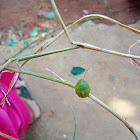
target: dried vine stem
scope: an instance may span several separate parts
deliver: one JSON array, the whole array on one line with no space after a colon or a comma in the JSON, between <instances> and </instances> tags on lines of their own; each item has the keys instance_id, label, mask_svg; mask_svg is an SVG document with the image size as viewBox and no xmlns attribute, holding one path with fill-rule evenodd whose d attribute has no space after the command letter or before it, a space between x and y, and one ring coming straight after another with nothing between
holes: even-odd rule
<instances>
[{"instance_id":1,"label":"dried vine stem","mask_svg":"<svg viewBox=\"0 0 140 140\"><path fill-rule=\"evenodd\" d=\"M117 118L122 122L123 122L126 127L132 132L136 139L136 140L140 140L139 136L137 134L134 129L129 123L128 121L127 121L113 110L108 106L105 104L100 100L91 94L89 94L89 98L94 101L109 112Z\"/></svg>"},{"instance_id":2,"label":"dried vine stem","mask_svg":"<svg viewBox=\"0 0 140 140\"><path fill-rule=\"evenodd\" d=\"M88 15L81 18L72 24L67 27L65 25L62 21L62 20L61 16L58 17L61 18L62 26L64 30L64 31L61 31L56 37L50 39L35 52L31 55L39 53L40 52L46 48L50 45L56 40L66 31L66 35L67 35L70 42L72 44L82 48L91 49L93 50L102 52L114 55L116 55L128 58L135 59L140 59L140 56L139 56L128 54L123 53L119 52L106 49L102 48L92 45L88 44L89 43L84 43L73 41L71 39L67 30L68 29L69 29L79 22L83 20L84 19L91 17L98 17L106 19L127 29L134 32L138 34L140 34L140 31L133 28L129 26L127 26L117 21L106 16L95 14L90 14L92 15ZM9 64L13 62L13 58L9 59L3 66L3 68L7 66ZM27 59L26 61L22 63L21 67L28 61ZM34 57L30 58L29 57L27 58L31 59ZM54 6L56 5L53 2ZM55 11L58 12L58 11L59 10ZM57 13L59 15L61 14ZM35 56L34 58L36 58Z\"/></svg>"},{"instance_id":3,"label":"dried vine stem","mask_svg":"<svg viewBox=\"0 0 140 140\"><path fill-rule=\"evenodd\" d=\"M132 58L132 56L130 57L130 55L129 54L125 54L117 52L116 52L109 50L103 49L86 43L84 43L72 41L70 35L69 35L66 27L61 17L54 1L55 0L51 0L53 6L58 17L65 32L71 44L77 45L79 47L91 49L107 53L111 54L115 54L119 56L122 56L130 58ZM130 130L133 135L135 136L136 140L140 140L140 139L135 131L131 125L122 117L118 114L105 104L97 98L90 94L89 93L89 98L96 102L97 103L108 111L112 114L122 122L124 123L126 127ZM128 29L139 34L140 34L140 31L138 31L128 26L126 26L110 18L103 16L101 17L111 21L117 23L115 24L119 24L119 25ZM138 58L140 58L139 56L133 56L133 57ZM95 15L98 16L100 17L100 15Z\"/></svg>"},{"instance_id":4,"label":"dried vine stem","mask_svg":"<svg viewBox=\"0 0 140 140\"><path fill-rule=\"evenodd\" d=\"M54 82L60 83L66 85L70 87L75 88L75 85L71 83L64 81L54 78L50 77L37 73L31 71L23 70L22 68L22 70L9 67L5 67L4 69L9 71L12 72L20 73L30 75L41 78L53 81Z\"/></svg>"},{"instance_id":5,"label":"dried vine stem","mask_svg":"<svg viewBox=\"0 0 140 140\"><path fill-rule=\"evenodd\" d=\"M60 35L59 33L56 37L51 38L44 43L43 42L43 46L41 43L41 45L37 51L32 54L33 55L34 54L38 54L39 53L48 47L50 46L48 45L50 45L61 36ZM21 67L26 64L29 60L25 60L21 65Z\"/></svg>"},{"instance_id":6,"label":"dried vine stem","mask_svg":"<svg viewBox=\"0 0 140 140\"><path fill-rule=\"evenodd\" d=\"M5 95L3 96L6 96L6 94L2 87L1 82L1 78L3 73L7 72L9 71L5 70L1 72L0 77L0 88L1 92ZM8 105L10 106L11 105L8 99L6 99ZM0 102L0 104L1 104L1 103Z\"/></svg>"},{"instance_id":7,"label":"dried vine stem","mask_svg":"<svg viewBox=\"0 0 140 140\"><path fill-rule=\"evenodd\" d=\"M8 61L1 66L0 67L0 71L13 62L17 61L18 62L26 60L28 60L39 57L48 55L62 52L67 51L74 50L72 49L77 49L80 47L75 47L77 46L73 47L72 47L61 49L48 52L47 52L36 54L31 55L22 57L14 58L9 59Z\"/></svg>"},{"instance_id":8,"label":"dried vine stem","mask_svg":"<svg viewBox=\"0 0 140 140\"><path fill-rule=\"evenodd\" d=\"M56 37L50 39L46 42L35 52L32 54L36 54L40 52L45 49L61 36L64 32L65 31L70 43L75 44L73 45L77 45L77 43L78 43L79 48L80 47L82 47L86 48L96 50L102 52L116 55L124 57L126 57L130 58L135 57L135 55L131 55L123 53L118 52L105 49L98 47L92 45L92 48L90 44L88 44L85 44L85 43L81 45L80 45L81 43L80 42L76 42L72 42L72 40L67 30L68 29L69 29L75 25L76 24L85 19L93 17L97 17L105 19L110 21L120 26L125 28L138 34L140 34L140 31L129 26L127 26L113 19L103 15L97 14L91 14L83 17L76 21L72 24L67 27L65 25L60 15L59 13L58 15L59 12L56 7L55 3L52 1L54 6L55 6L56 11L57 15L59 18L61 22L62 26L64 30L59 33ZM21 67L26 63L30 60L27 60L23 62L21 66ZM139 59L139 57L135 58L138 59ZM90 45L90 48L89 47L89 45Z\"/></svg>"},{"instance_id":9,"label":"dried vine stem","mask_svg":"<svg viewBox=\"0 0 140 140\"><path fill-rule=\"evenodd\" d=\"M134 59L140 59L140 56L132 55L119 52L106 49L105 49L91 45L87 43L76 42L76 41L71 40L71 38L63 21L61 17L54 1L55 0L51 0L52 4L54 7L56 14L57 14L63 28L65 32L68 37L68 41L69 40L71 44L76 45L79 47L84 48L90 49L102 52L111 54L120 56ZM98 17L103 18L110 21L123 27L138 34L140 34L140 31L133 28L129 26L127 26L117 21L106 16L95 14L90 14L92 15L88 15L83 17L72 24L73 25L68 26L68 28L70 28L77 23L86 18L93 17Z\"/></svg>"},{"instance_id":10,"label":"dried vine stem","mask_svg":"<svg viewBox=\"0 0 140 140\"><path fill-rule=\"evenodd\" d=\"M0 132L0 135L8 139L13 140L20 140L18 139L17 139L4 133Z\"/></svg>"},{"instance_id":11,"label":"dried vine stem","mask_svg":"<svg viewBox=\"0 0 140 140\"><path fill-rule=\"evenodd\" d=\"M64 23L62 19L61 15L60 15L55 3L54 0L51 0L51 2L53 6L58 17L65 32L70 43L72 42L72 40L70 36Z\"/></svg>"},{"instance_id":12,"label":"dried vine stem","mask_svg":"<svg viewBox=\"0 0 140 140\"><path fill-rule=\"evenodd\" d=\"M4 104L6 100L9 100L7 98L12 88L16 82L18 78L19 74L20 73L15 73L15 74L12 80L8 89L7 95L6 93L5 96L2 100L0 104L1 105L3 105Z\"/></svg>"},{"instance_id":13,"label":"dried vine stem","mask_svg":"<svg viewBox=\"0 0 140 140\"><path fill-rule=\"evenodd\" d=\"M10 64L15 61L12 57L11 59L10 59L5 63L1 66L0 67L0 71Z\"/></svg>"},{"instance_id":14,"label":"dried vine stem","mask_svg":"<svg viewBox=\"0 0 140 140\"><path fill-rule=\"evenodd\" d=\"M15 61L16 61L18 66L21 73L25 71L23 70L22 70L20 66L19 67L18 62L25 60L29 60L29 59L38 57L46 55L54 54L55 53L62 52L75 49L79 48L77 47L68 47L70 48L61 49L53 51L43 53L39 54L36 54L29 56L22 57L18 58L14 58L10 59L2 66L0 66L0 70L4 69L6 66ZM7 99L7 97L10 92L12 87L16 80L14 80L18 77L16 75L20 72L18 71L19 72L15 74L13 78L9 88L7 94L5 94L5 96L1 102L0 105L4 104ZM57 78L56 80L52 78L52 80L50 76L48 80L57 81L58 82ZM28 75L30 73L30 75L34 75L35 76L34 74L36 74L32 72L28 72ZM62 83L60 80L59 83ZM14 69L9 70L11 71ZM67 83L66 81L65 84ZM15 72L17 72L16 70Z\"/></svg>"},{"instance_id":15,"label":"dried vine stem","mask_svg":"<svg viewBox=\"0 0 140 140\"><path fill-rule=\"evenodd\" d=\"M133 128L129 123L130 122L128 122L122 117L114 111L100 100L91 94L89 96L90 100L91 99L104 108L120 120L120 121L124 123L127 128L133 133L137 140L140 140L137 134ZM17 73L21 73L25 74L30 75L44 79L50 80L56 82L66 85L72 88L75 88L75 85L71 83L70 83L60 80L50 77L47 77L47 76L36 73L30 71L24 70L21 71L20 69L16 69L8 67L5 67L5 70L12 71Z\"/></svg>"},{"instance_id":16,"label":"dried vine stem","mask_svg":"<svg viewBox=\"0 0 140 140\"><path fill-rule=\"evenodd\" d=\"M77 42L73 41L72 44L76 45L82 48L94 50L99 51L101 52L110 54L124 57L134 59L140 59L140 56L132 55L119 52L106 49L91 45L87 43L85 43Z\"/></svg>"},{"instance_id":17,"label":"dried vine stem","mask_svg":"<svg viewBox=\"0 0 140 140\"><path fill-rule=\"evenodd\" d=\"M62 27L65 29L59 33L53 40L53 42L59 38L64 32L65 31L67 32L67 36L69 36L69 34L67 30L68 29L69 29L79 22L83 20L84 19L92 17L98 17L103 18L110 21L123 27L138 34L140 34L140 31L133 28L129 26L127 26L117 21L106 16L95 14L90 14L92 15L88 15L83 17L76 21L72 24L67 27L66 27L64 23L62 22ZM72 39L69 39L70 43L71 43L78 46L79 47L90 49L102 52L111 54L120 56L129 58L140 59L140 56L139 56L128 54L123 53L119 52L106 49L98 47L97 46L91 45L87 43L76 42L71 40ZM59 16L61 18L61 22L62 20L62 18ZM48 46L50 45L49 43Z\"/></svg>"},{"instance_id":18,"label":"dried vine stem","mask_svg":"<svg viewBox=\"0 0 140 140\"><path fill-rule=\"evenodd\" d=\"M85 18L94 17L94 16L97 17L103 18L113 22L136 33L139 34L140 34L140 31L137 30L123 24L122 24L119 22L108 17L102 15L94 14L83 17L82 18L78 20L74 23L66 28L66 27L59 13L53 0L51 0L52 3L54 7L62 25L64 31L61 32L54 38L51 40L47 42L36 52L34 53L37 53L49 46L51 44L63 34L64 32L65 31L66 34L70 43L77 46L78 47L70 47L73 49L67 49L70 50L75 49L79 47L83 48L90 49L102 52L111 54L125 57L135 59L140 59L140 57L139 56L131 55L114 51L109 50L101 48L85 43L78 42L72 41L72 40L67 30L67 28L71 28L71 27ZM13 58L8 60L3 66L0 66L0 70L3 69L5 69L17 72L18 73L22 73L31 75L46 79L61 83L74 88L76 86L72 84L67 82L52 78L53 77L47 77L43 75L28 71L22 70L19 69L19 70L11 68L4 68L8 65L13 62L18 60L19 61L28 60L33 58L40 57L46 55L56 53L56 51L58 52L67 51L64 49L60 50L62 51L57 51L58 50L53 51L50 53L49 52L40 54L36 54L28 56L17 58L13 59ZM117 114L111 109L101 101L92 95L90 93L89 98L90 98L106 109L121 121L122 121L129 130L133 133L137 140L140 140L137 134L130 124L123 118ZM26 63L25 61L23 64L23 66L25 62ZM5 133L3 136L6 135Z\"/></svg>"}]
</instances>

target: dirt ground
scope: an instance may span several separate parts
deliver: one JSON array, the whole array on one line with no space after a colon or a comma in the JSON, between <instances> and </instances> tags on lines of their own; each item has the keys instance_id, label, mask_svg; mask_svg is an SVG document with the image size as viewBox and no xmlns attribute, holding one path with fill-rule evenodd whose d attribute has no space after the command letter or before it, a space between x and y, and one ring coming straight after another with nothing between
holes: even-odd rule
<instances>
[{"instance_id":1,"label":"dirt ground","mask_svg":"<svg viewBox=\"0 0 140 140\"><path fill-rule=\"evenodd\" d=\"M49 0L25 0L21 1L17 0L0 0L0 32L4 32L2 38L5 42L7 38L7 33L10 28L10 27L14 27L15 31L16 32L21 31L22 33L22 37L28 37L31 30L36 26L49 30L54 28L54 23L56 27L60 24L57 17L51 20L47 20L43 18L38 17L38 14L39 10L44 10L48 12L52 12L53 11L48 8L51 4ZM125 24L130 24L135 23L139 18L140 20L140 1L138 0L86 0L62 0L57 0L56 3L59 10L65 22L79 19L80 18L84 15L83 10L88 10L88 14L102 14L108 16L117 20ZM106 23L111 24L110 22L104 21L96 20L97 23L102 22Z\"/></svg>"},{"instance_id":2,"label":"dirt ground","mask_svg":"<svg viewBox=\"0 0 140 140\"><path fill-rule=\"evenodd\" d=\"M94 102L88 98L84 99L79 98L75 93L74 89L61 84L27 75L20 75L26 83L29 90L34 98L40 106L41 110L41 118L32 125L27 128L20 140L73 140L74 124L74 120L71 108L71 104L73 107L75 112L77 129L76 134L76 140L127 140L133 140L135 139L126 127L117 119ZM89 84L91 89L91 93L108 105L127 120L133 126L140 136L140 93L139 95L140 87L139 85L140 81L140 70L135 67L131 64L129 59L117 56L102 53L91 50L81 49L50 55L35 59L30 60L23 68L24 69L39 73L56 78L55 75L46 70L47 68L53 71L67 81L76 84L77 80L71 76L71 70L74 66L78 66L92 70L87 73L86 80ZM54 23L59 24L57 17L51 20L42 19L37 16L39 9L49 11L50 1L28 0L21 1L15 0L0 0L0 19L0 31L2 34L1 40L5 40L9 39L9 29L11 34L21 31L22 33L20 42L12 47L7 44L0 45L0 61L1 63L24 47L22 46L25 40L30 42L34 40L33 38L29 38L29 32L36 26L40 27L40 29L45 28L48 30L54 29ZM116 1L112 0L96 1L90 0L86 1L82 0L72 1L65 0L63 1L55 1L65 22L72 20L75 20L83 16L82 10L87 9L91 13L95 13L104 14L114 18L130 26L140 30L140 26L139 1L134 1L120 0ZM116 25L111 25L107 21L106 24L95 24L100 21L89 21L78 25L77 25L69 31L71 36L75 41L79 41L95 45L100 47L125 53L127 53L130 46L139 40L140 36ZM72 46L69 43L65 35L62 35L59 39L44 51L49 51ZM29 55L36 51L41 44L48 40L49 37L44 40L35 43L16 57L19 57ZM133 48L132 53L140 56L139 44ZM77 79L82 79L84 74L76 76ZM55 36L61 31L57 31L54 35ZM11 33L11 26L13 30Z\"/></svg>"}]
</instances>

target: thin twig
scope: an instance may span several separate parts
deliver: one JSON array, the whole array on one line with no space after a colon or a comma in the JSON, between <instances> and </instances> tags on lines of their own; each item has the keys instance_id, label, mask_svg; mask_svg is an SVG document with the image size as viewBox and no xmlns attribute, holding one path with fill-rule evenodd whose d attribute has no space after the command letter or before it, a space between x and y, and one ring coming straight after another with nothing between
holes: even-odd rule
<instances>
[{"instance_id":1,"label":"thin twig","mask_svg":"<svg viewBox=\"0 0 140 140\"><path fill-rule=\"evenodd\" d=\"M17 69L9 67L5 67L4 69L10 71L16 72L17 73L21 73L34 76L37 77L49 80L59 83L66 85L70 87L75 88L75 85L68 82L57 79L50 77L40 74L30 71L25 70L21 69L23 70L21 72L20 69ZM1 69L1 65L0 67Z\"/></svg>"},{"instance_id":2,"label":"thin twig","mask_svg":"<svg viewBox=\"0 0 140 140\"><path fill-rule=\"evenodd\" d=\"M60 15L55 3L54 0L51 0L51 2L53 6L58 17L65 32L70 43L72 42L72 40L70 36L64 23L62 19L61 15Z\"/></svg>"},{"instance_id":3,"label":"thin twig","mask_svg":"<svg viewBox=\"0 0 140 140\"><path fill-rule=\"evenodd\" d=\"M98 104L109 112L117 118L122 122L124 123L124 124L131 132L135 137L137 140L140 140L140 139L134 129L129 123L130 122L128 122L122 117L113 110L108 106L105 104L100 100L91 94L89 94L89 98L96 102Z\"/></svg>"},{"instance_id":4,"label":"thin twig","mask_svg":"<svg viewBox=\"0 0 140 140\"><path fill-rule=\"evenodd\" d=\"M136 59L140 59L140 56L132 55L127 54L119 52L106 49L98 47L85 43L78 42L72 41L72 44L79 46L78 47L90 49L106 53L114 55L116 55L128 58ZM123 27L135 32L136 33L140 34L140 31L137 30L132 28L132 27L127 26L120 23L115 20L112 19L108 17L96 14L92 14L92 15L90 15L83 17L75 22L71 25L69 25L66 29L65 27L66 31L68 27L68 29L70 28L76 24L77 23L81 21L86 18L89 18L91 16L91 17L93 16L97 17L96 16L101 18L101 17L109 20ZM52 41L52 43L59 38L64 32L65 31L61 31ZM6 65L6 64L10 59L3 65L3 69ZM49 44L48 42L48 45L52 44L51 43ZM21 64L24 65L24 64L25 63ZM29 57L28 59L30 59Z\"/></svg>"},{"instance_id":5,"label":"thin twig","mask_svg":"<svg viewBox=\"0 0 140 140\"><path fill-rule=\"evenodd\" d=\"M134 134L137 139L138 140L140 140L137 134L132 127L125 119L120 116L114 111L106 105L101 101L92 95L90 93L89 98L93 100L107 110L121 121L122 121L129 130ZM73 88L75 88L75 85L72 84L61 80L50 77L47 77L47 76L36 73L29 71L24 70L20 71L19 69L9 68L11 67L5 67L6 70L13 71L19 73L27 74L30 75L38 77L49 80L63 84L64 84Z\"/></svg>"},{"instance_id":6,"label":"thin twig","mask_svg":"<svg viewBox=\"0 0 140 140\"><path fill-rule=\"evenodd\" d=\"M57 15L59 19L66 34L71 44L76 45L79 47L84 48L90 49L106 53L120 56L130 58L140 59L140 56L131 55L115 51L109 50L94 46L95 45L91 45L87 43L83 43L74 41L70 39L70 35L69 35L66 27L62 19L56 6L54 0L51 0L51 1L53 5ZM97 14L93 14L85 16L78 20L68 27L69 28L70 28L77 23L84 19L91 17L98 17L103 18L110 21L123 27L138 34L140 34L140 31L129 26L127 26L113 19L106 16L101 15Z\"/></svg>"},{"instance_id":7,"label":"thin twig","mask_svg":"<svg viewBox=\"0 0 140 140\"><path fill-rule=\"evenodd\" d=\"M14 61L12 57L11 59L10 59L0 67L0 71L6 67L7 66Z\"/></svg>"},{"instance_id":8,"label":"thin twig","mask_svg":"<svg viewBox=\"0 0 140 140\"><path fill-rule=\"evenodd\" d=\"M44 43L43 43L43 45L41 44L41 46L39 47L39 49L32 54L36 54L39 53L48 47L47 47L52 44L56 40L64 33L64 30L61 31L57 36L55 36L55 37L51 38ZM76 24L75 21L69 21L69 22L65 23L65 25L69 25L69 26L67 26L67 29L71 28L72 26ZM95 19L98 18L98 19L101 19L99 17L90 17L90 18L86 18L86 19L84 19L77 22L78 23L78 22L84 22L84 21L91 20L91 19ZM47 37L48 35L56 31L61 28L61 26L47 34L45 37ZM24 64L26 64L29 60L25 60L21 65L21 68ZM12 56L15 57L16 55ZM74 23L73 25L72 23ZM70 23L71 25L69 25Z\"/></svg>"},{"instance_id":9,"label":"thin twig","mask_svg":"<svg viewBox=\"0 0 140 140\"><path fill-rule=\"evenodd\" d=\"M91 45L92 44L77 42L73 41L72 44L77 45L77 46L82 48L94 50L99 51L101 52L110 54L119 56L129 58L136 59L140 59L140 56L132 55L119 52L106 49Z\"/></svg>"},{"instance_id":10,"label":"thin twig","mask_svg":"<svg viewBox=\"0 0 140 140\"><path fill-rule=\"evenodd\" d=\"M6 67L8 65L14 61L16 60L21 61L30 59L46 55L60 52L69 50L78 48L78 47L95 50L98 51L111 54L125 57L135 59L140 59L140 57L139 56L131 55L114 51L105 49L98 47L85 43L78 42L72 41L72 40L64 23L55 4L54 0L51 0L52 3L58 17L66 34L68 39L69 39L70 43L74 44L72 45L77 45L77 47L71 47L71 49L63 49L58 51L58 50L53 51L48 53L49 52L38 54L36 54L28 56L12 59L10 59L2 66L0 66L0 70L4 69L17 72L18 73L22 73L26 74L31 75L42 78L56 82L63 84L64 84L73 88L75 88L75 85L72 84L61 80L55 79L51 77L47 77L47 76L36 73L29 71L17 69ZM108 111L116 117L121 121L122 121L127 128L133 133L137 140L140 140L137 134L130 124L122 117L119 115L109 107L101 101L92 95L90 93L89 98L93 100ZM103 18L115 23L121 26L138 34L140 34L140 31L137 30L133 28L120 23L120 22L117 21L105 16L96 14L92 14L84 17L78 20L70 26L68 28L72 27L74 25L84 19L87 18L96 16L97 17ZM54 38L53 42L59 37L61 36L56 36L58 37ZM59 35L63 34L63 32L62 31ZM11 87L9 90L13 87L11 86ZM51 44L50 42L49 46ZM13 85L15 83L11 84ZM3 134L4 133L0 133L1 134ZM8 136L5 134L3 135L5 135Z\"/></svg>"},{"instance_id":11,"label":"thin twig","mask_svg":"<svg viewBox=\"0 0 140 140\"><path fill-rule=\"evenodd\" d=\"M37 51L32 54L37 54L44 50L45 49L55 41L59 36L59 34L55 37L51 38L44 43L43 42L43 46L41 43L41 45ZM21 65L21 67L26 64L29 60L25 60Z\"/></svg>"},{"instance_id":12,"label":"thin twig","mask_svg":"<svg viewBox=\"0 0 140 140\"><path fill-rule=\"evenodd\" d=\"M76 119L74 110L72 104L71 107L73 114L75 123L75 127L74 131L73 140L75 140L76 128Z\"/></svg>"},{"instance_id":13,"label":"thin twig","mask_svg":"<svg viewBox=\"0 0 140 140\"><path fill-rule=\"evenodd\" d=\"M140 64L137 60L133 59L130 59L130 63L134 65L136 68L140 69ZM140 43L140 40L137 41L137 42L130 46L129 50L128 51L130 55L131 53L132 46L133 48L136 44Z\"/></svg>"},{"instance_id":14,"label":"thin twig","mask_svg":"<svg viewBox=\"0 0 140 140\"><path fill-rule=\"evenodd\" d=\"M61 49L48 52L36 54L31 55L17 58L12 58L10 59L5 63L1 66L0 67L0 71L6 67L6 66L15 61L19 61L18 62L31 59L39 57L48 55L57 53L71 50L80 48L76 46L77 47L72 47Z\"/></svg>"},{"instance_id":15,"label":"thin twig","mask_svg":"<svg viewBox=\"0 0 140 140\"><path fill-rule=\"evenodd\" d=\"M7 99L8 96L12 88L16 82L19 75L19 73L15 73L15 74L12 79L12 80L8 89L8 91L4 98L2 100L0 104L0 105L4 104ZM21 71L20 68L19 70Z\"/></svg>"},{"instance_id":16,"label":"thin twig","mask_svg":"<svg viewBox=\"0 0 140 140\"><path fill-rule=\"evenodd\" d=\"M5 61L3 64L8 60L11 58L13 58L17 56L19 54L30 46L38 41L42 40L41 39L41 38L39 38L33 41L34 42L29 43L29 45L23 48L16 53ZM61 26L60 26L55 29L51 31L43 37L44 39L45 38L50 35L54 33L63 27ZM84 22L95 19L102 19L98 17L89 17L91 18L84 19L78 22L80 22L80 23ZM69 21L65 23L66 26L74 23L76 21ZM5 43L8 44L8 42ZM4 45L4 44L3 43L3 45Z\"/></svg>"},{"instance_id":17,"label":"thin twig","mask_svg":"<svg viewBox=\"0 0 140 140\"><path fill-rule=\"evenodd\" d=\"M4 133L0 132L0 135L4 137L5 138L12 140L20 140L18 139L17 139Z\"/></svg>"},{"instance_id":18,"label":"thin twig","mask_svg":"<svg viewBox=\"0 0 140 140\"><path fill-rule=\"evenodd\" d=\"M66 48L52 51L43 53L35 54L27 56L17 58L13 58L14 60L18 60L19 62L25 60L31 59L39 57L48 55L57 53L71 50L80 48L78 47L68 47L70 48Z\"/></svg>"},{"instance_id":19,"label":"thin twig","mask_svg":"<svg viewBox=\"0 0 140 140\"><path fill-rule=\"evenodd\" d=\"M1 78L3 73L7 72L9 71L5 70L1 72L0 77L0 88L1 92L5 95L3 96L6 96L6 94L2 87L1 82ZM8 99L9 98L6 98L7 104L10 106L11 105Z\"/></svg>"},{"instance_id":20,"label":"thin twig","mask_svg":"<svg viewBox=\"0 0 140 140\"><path fill-rule=\"evenodd\" d=\"M51 70L47 68L46 69L52 73L61 80L64 81L66 81L64 79L57 74Z\"/></svg>"}]
</instances>

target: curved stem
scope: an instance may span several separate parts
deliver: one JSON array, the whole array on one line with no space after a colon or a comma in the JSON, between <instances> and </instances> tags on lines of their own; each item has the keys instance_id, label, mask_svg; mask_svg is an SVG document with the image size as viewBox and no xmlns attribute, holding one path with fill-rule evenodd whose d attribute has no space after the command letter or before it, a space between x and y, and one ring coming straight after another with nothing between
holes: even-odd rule
<instances>
[{"instance_id":1,"label":"curved stem","mask_svg":"<svg viewBox=\"0 0 140 140\"><path fill-rule=\"evenodd\" d=\"M133 59L130 59L130 63L139 69L140 69L140 64L137 60ZM130 46L129 50L128 51L130 55L131 53L130 52L132 48L133 47L137 44L140 43L139 39L137 42Z\"/></svg>"},{"instance_id":2,"label":"curved stem","mask_svg":"<svg viewBox=\"0 0 140 140\"><path fill-rule=\"evenodd\" d=\"M120 26L125 28L138 34L140 34L140 31L129 26L123 24L113 19L103 15L97 14L91 14L86 16L85 16L76 21L72 24L72 26L83 20L87 18L93 17L97 17L105 19L110 21Z\"/></svg>"},{"instance_id":3,"label":"curved stem","mask_svg":"<svg viewBox=\"0 0 140 140\"><path fill-rule=\"evenodd\" d=\"M38 50L33 53L32 56L34 54L38 54L39 53L48 47L55 41L59 38L60 35L61 37L61 34L58 34L58 35L52 38L51 38L44 43L44 44L40 46ZM29 60L25 60L21 65L21 67L26 64Z\"/></svg>"},{"instance_id":4,"label":"curved stem","mask_svg":"<svg viewBox=\"0 0 140 140\"><path fill-rule=\"evenodd\" d=\"M105 104L100 100L91 94L89 94L89 98L96 102L98 104L109 112L117 118L122 122L123 122L126 127L128 128L135 137L137 140L140 140L140 139L137 134L133 127L128 123L130 122L128 122L122 117L108 106Z\"/></svg>"},{"instance_id":5,"label":"curved stem","mask_svg":"<svg viewBox=\"0 0 140 140\"><path fill-rule=\"evenodd\" d=\"M56 40L64 33L64 30L62 31L56 36L52 38L51 38L48 40L42 45L41 46L38 50L33 53L34 54L40 53L41 51L45 49ZM80 22L84 22L88 20L95 19L102 19L98 17L92 17L78 21ZM47 37L49 35L62 28L62 26L59 26L59 27L55 29L49 33L44 37ZM75 22L76 21L69 21L65 23L65 26L71 24ZM25 60L21 65L21 67L29 61L30 60ZM18 53L13 56L14 57L18 54L24 50L25 49L22 50ZM70 26L66 27L69 29ZM39 40L38 38L37 41ZM35 41L32 43L33 44Z\"/></svg>"},{"instance_id":6,"label":"curved stem","mask_svg":"<svg viewBox=\"0 0 140 140\"><path fill-rule=\"evenodd\" d=\"M113 19L103 15L95 14L88 15L81 18L75 22L71 25L66 28L66 27L62 19L56 6L54 2L54 0L51 0L51 1L53 5L57 15L61 23L64 30L64 31L63 31L60 33L59 34L60 37L64 32L65 31L66 34L71 44L77 45L78 47L90 49L102 52L111 54L120 56L134 59L140 59L140 56L132 55L119 52L105 49L103 48L98 47L85 43L84 43L73 41L72 40L70 37L69 33L68 35L68 31L67 29L71 28L73 26L77 23L83 20L84 19L92 17L97 17L105 19L110 21L123 27L138 34L140 34L140 31L129 26L123 24Z\"/></svg>"},{"instance_id":7,"label":"curved stem","mask_svg":"<svg viewBox=\"0 0 140 140\"><path fill-rule=\"evenodd\" d=\"M13 58L17 56L19 54L30 46L38 41L42 40L40 39L41 38L37 39L34 41L30 43L29 44L29 45L23 48L16 53L5 61L4 63L11 58ZM46 34L44 38L45 38L50 35L54 33L62 28L62 26L60 26L55 29L51 31L47 34ZM102 19L98 17L89 17L91 18L84 19L78 22L81 22L79 23L83 22L94 19ZM72 24L76 21L69 21L65 23L66 26L70 24ZM6 44L8 44L7 41ZM4 45L4 44L3 43L3 45Z\"/></svg>"}]
</instances>

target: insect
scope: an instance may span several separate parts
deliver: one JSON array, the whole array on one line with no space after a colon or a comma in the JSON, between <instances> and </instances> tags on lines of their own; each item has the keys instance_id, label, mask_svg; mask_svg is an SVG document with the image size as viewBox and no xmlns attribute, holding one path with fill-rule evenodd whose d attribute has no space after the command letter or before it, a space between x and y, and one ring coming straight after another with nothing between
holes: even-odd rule
<instances>
[{"instance_id":1,"label":"insect","mask_svg":"<svg viewBox=\"0 0 140 140\"><path fill-rule=\"evenodd\" d=\"M90 70L87 70L84 75L84 78L80 80L76 79L78 78L73 77L77 80L78 80L78 82L75 87L76 94L80 97L83 98L88 97L90 92L90 88L88 83L84 80L86 73ZM45 68L56 76L63 81L66 81L64 79L59 76L54 72L47 68Z\"/></svg>"},{"instance_id":2,"label":"insect","mask_svg":"<svg viewBox=\"0 0 140 140\"><path fill-rule=\"evenodd\" d=\"M84 73L84 78L80 80L78 80L78 82L75 87L76 94L80 97L83 98L88 97L91 89L90 88L88 83L84 80L85 78L85 76L89 70L86 70L85 75ZM90 70L91 70L91 69L90 68Z\"/></svg>"},{"instance_id":3,"label":"insect","mask_svg":"<svg viewBox=\"0 0 140 140\"><path fill-rule=\"evenodd\" d=\"M75 90L77 95L82 98L88 97L90 92L90 88L88 83L83 79L81 79L81 81L80 79L76 85Z\"/></svg>"}]
</instances>

